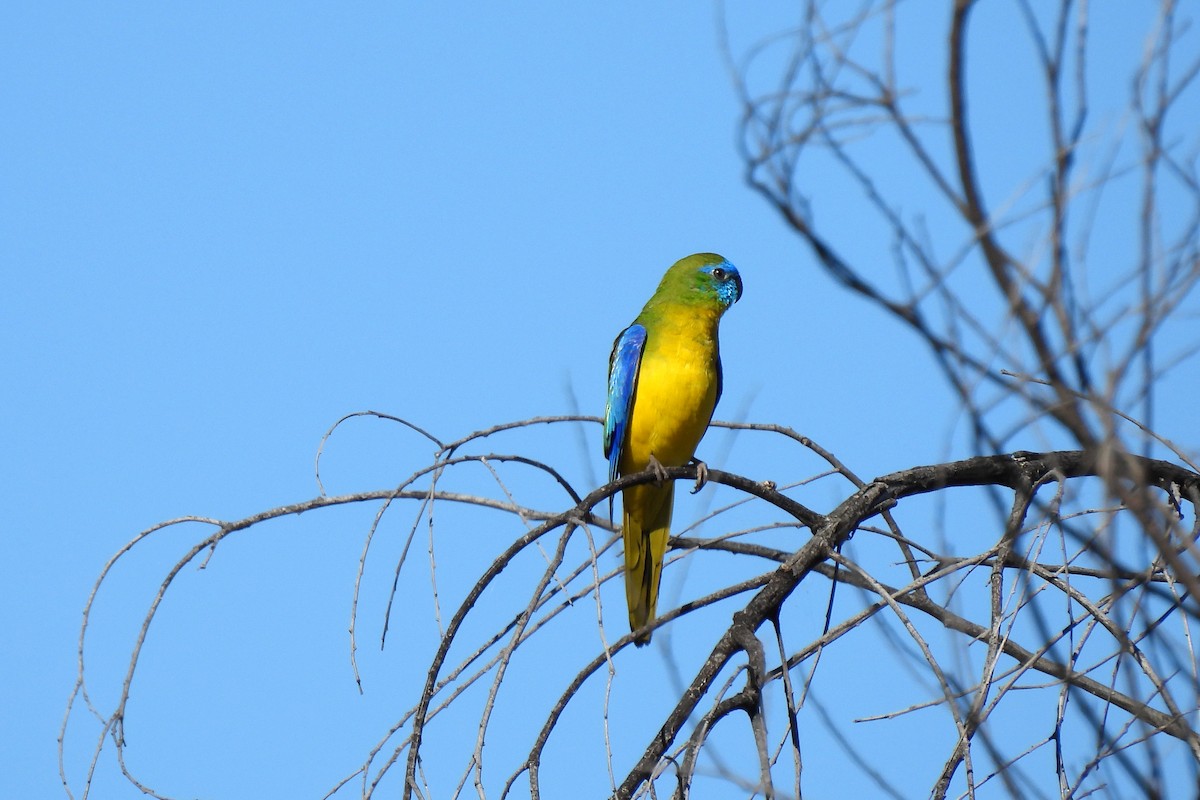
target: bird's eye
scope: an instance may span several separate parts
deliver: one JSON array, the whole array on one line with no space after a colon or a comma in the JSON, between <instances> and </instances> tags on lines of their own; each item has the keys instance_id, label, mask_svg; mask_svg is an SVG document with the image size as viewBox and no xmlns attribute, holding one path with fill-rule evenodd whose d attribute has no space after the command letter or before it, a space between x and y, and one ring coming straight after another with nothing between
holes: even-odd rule
<instances>
[{"instance_id":1,"label":"bird's eye","mask_svg":"<svg viewBox=\"0 0 1200 800\"><path fill-rule=\"evenodd\" d=\"M719 267L712 270L712 275L715 280L720 281L726 279L726 272L723 268L719 268Z\"/></svg>"}]
</instances>

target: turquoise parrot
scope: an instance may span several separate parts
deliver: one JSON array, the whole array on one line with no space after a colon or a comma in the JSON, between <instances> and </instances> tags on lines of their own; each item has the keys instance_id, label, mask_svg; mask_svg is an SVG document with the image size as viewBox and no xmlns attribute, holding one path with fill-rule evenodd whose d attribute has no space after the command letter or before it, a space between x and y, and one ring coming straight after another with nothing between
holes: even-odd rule
<instances>
[{"instance_id":1,"label":"turquoise parrot","mask_svg":"<svg viewBox=\"0 0 1200 800\"><path fill-rule=\"evenodd\" d=\"M634 322L617 336L610 356L608 390L604 428L604 451L609 463L609 480L651 468L661 473L663 467L684 465L693 460L695 451L709 424L722 390L722 373L718 343L718 324L725 311L742 296L743 286L739 271L719 254L703 253L685 257L668 269L656 290ZM663 480L624 489L622 494L626 592L631 630L637 632L655 618L661 573L668 542L674 495L674 482ZM645 631L634 640L639 647L648 643L652 635Z\"/></svg>"}]
</instances>

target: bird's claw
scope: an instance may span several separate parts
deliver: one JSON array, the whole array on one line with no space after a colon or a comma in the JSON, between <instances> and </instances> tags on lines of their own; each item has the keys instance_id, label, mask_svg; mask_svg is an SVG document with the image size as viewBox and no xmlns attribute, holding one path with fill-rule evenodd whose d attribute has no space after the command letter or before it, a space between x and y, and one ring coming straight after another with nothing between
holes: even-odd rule
<instances>
[{"instance_id":1,"label":"bird's claw","mask_svg":"<svg viewBox=\"0 0 1200 800\"><path fill-rule=\"evenodd\" d=\"M691 493L694 494L698 493L708 481L708 469L705 462L693 459L697 469L697 479Z\"/></svg>"},{"instance_id":2,"label":"bird's claw","mask_svg":"<svg viewBox=\"0 0 1200 800\"><path fill-rule=\"evenodd\" d=\"M656 477L658 484L662 484L669 478L665 467L657 459L653 454L651 454L647 468L653 471Z\"/></svg>"}]
</instances>

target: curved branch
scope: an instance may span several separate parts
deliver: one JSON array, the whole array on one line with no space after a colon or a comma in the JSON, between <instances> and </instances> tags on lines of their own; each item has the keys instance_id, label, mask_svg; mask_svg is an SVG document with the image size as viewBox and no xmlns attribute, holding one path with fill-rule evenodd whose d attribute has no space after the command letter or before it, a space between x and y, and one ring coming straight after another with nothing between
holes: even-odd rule
<instances>
[{"instance_id":1,"label":"curved branch","mask_svg":"<svg viewBox=\"0 0 1200 800\"><path fill-rule=\"evenodd\" d=\"M941 465L918 467L880 477L850 496L813 529L813 537L774 572L768 582L743 609L735 614L733 624L725 631L640 758L617 789L616 799L632 798L639 787L654 774L654 770L716 678L736 654L743 651L742 641L775 615L800 582L848 538L862 524L901 499L950 487L992 485L1019 488L1038 484L1051 472L1070 477L1107 475L1108 463L1095 455L1079 451L1044 453L1019 452L1009 455L978 457ZM1168 491L1175 487L1195 505L1200 504L1200 475L1175 465L1151 459L1129 456L1142 470L1148 484ZM1184 719L1168 719L1162 729L1197 746L1200 740ZM1111 694L1106 687L1098 686L1103 692L1102 696ZM1126 709L1140 715L1144 708ZM986 637L986 628L979 631Z\"/></svg>"}]
</instances>

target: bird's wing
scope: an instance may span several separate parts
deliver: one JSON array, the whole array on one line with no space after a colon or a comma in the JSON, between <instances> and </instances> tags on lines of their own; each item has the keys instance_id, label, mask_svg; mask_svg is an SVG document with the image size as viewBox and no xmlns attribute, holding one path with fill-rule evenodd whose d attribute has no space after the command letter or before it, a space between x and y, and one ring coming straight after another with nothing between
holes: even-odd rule
<instances>
[{"instance_id":1,"label":"bird's wing","mask_svg":"<svg viewBox=\"0 0 1200 800\"><path fill-rule=\"evenodd\" d=\"M632 410L640 363L646 342L647 332L644 326L635 323L624 330L615 340L609 363L609 381L604 424L604 452L609 462L609 482L616 479L620 460L625 441L625 435Z\"/></svg>"}]
</instances>

